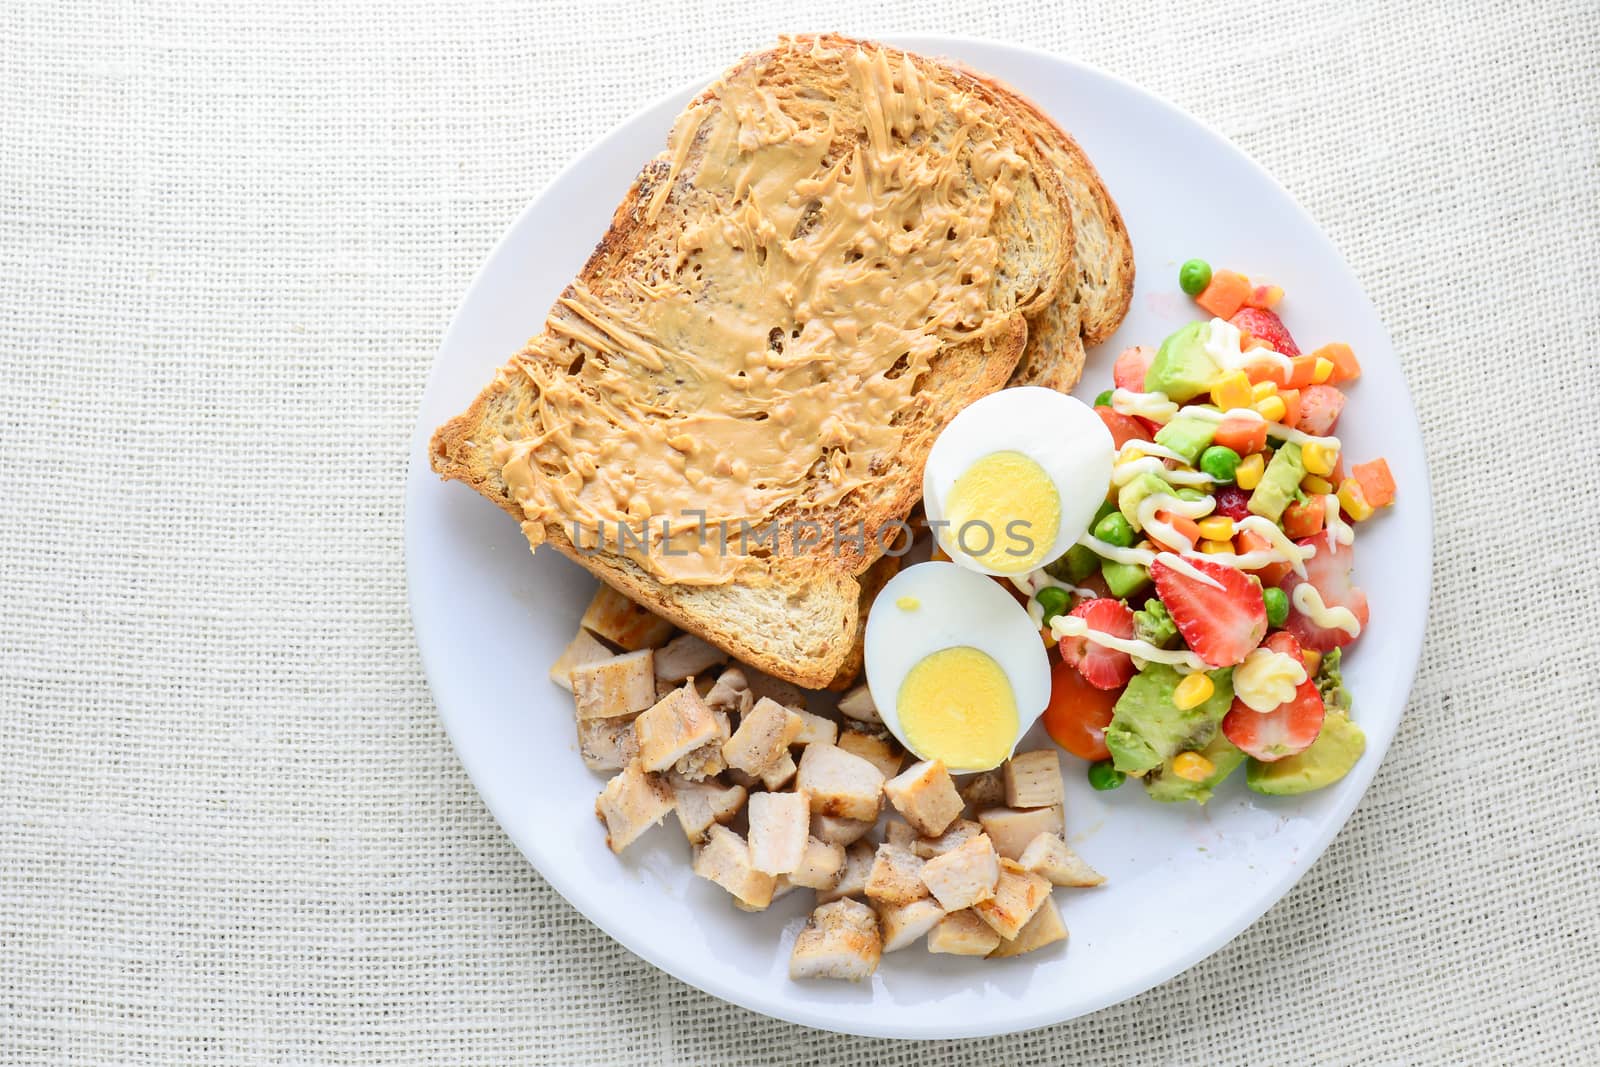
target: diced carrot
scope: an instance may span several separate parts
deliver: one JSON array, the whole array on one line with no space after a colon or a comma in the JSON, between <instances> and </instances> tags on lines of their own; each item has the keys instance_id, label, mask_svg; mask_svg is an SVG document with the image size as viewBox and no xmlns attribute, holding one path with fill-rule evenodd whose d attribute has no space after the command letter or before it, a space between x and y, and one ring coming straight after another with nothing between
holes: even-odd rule
<instances>
[{"instance_id":1,"label":"diced carrot","mask_svg":"<svg viewBox=\"0 0 1600 1067\"><path fill-rule=\"evenodd\" d=\"M1153 434L1148 432L1144 423L1135 417L1117 412L1111 407L1102 405L1094 409L1112 435L1115 448L1119 449L1130 440L1153 440Z\"/></svg>"},{"instance_id":2,"label":"diced carrot","mask_svg":"<svg viewBox=\"0 0 1600 1067\"><path fill-rule=\"evenodd\" d=\"M1242 457L1261 450L1266 446L1267 435L1265 422L1252 419L1236 418L1225 418L1218 425L1213 438L1213 444L1222 445L1232 449Z\"/></svg>"},{"instance_id":3,"label":"diced carrot","mask_svg":"<svg viewBox=\"0 0 1600 1067\"><path fill-rule=\"evenodd\" d=\"M1336 456L1332 472L1327 478L1336 486L1343 481L1346 476L1343 453L1341 452Z\"/></svg>"},{"instance_id":4,"label":"diced carrot","mask_svg":"<svg viewBox=\"0 0 1600 1067\"><path fill-rule=\"evenodd\" d=\"M1280 303L1284 295L1283 289L1275 285L1257 285L1252 288L1245 302L1245 306L1266 310L1272 310Z\"/></svg>"},{"instance_id":5,"label":"diced carrot","mask_svg":"<svg viewBox=\"0 0 1600 1067\"><path fill-rule=\"evenodd\" d=\"M1229 270L1219 269L1213 273L1211 281L1203 291L1193 299L1203 309L1216 317L1229 319L1242 308L1252 289L1247 277Z\"/></svg>"},{"instance_id":6,"label":"diced carrot","mask_svg":"<svg viewBox=\"0 0 1600 1067\"><path fill-rule=\"evenodd\" d=\"M1282 421L1283 425L1294 426L1298 420L1301 406L1301 391L1297 388L1293 389L1281 390L1278 395L1284 402L1286 412Z\"/></svg>"},{"instance_id":7,"label":"diced carrot","mask_svg":"<svg viewBox=\"0 0 1600 1067\"><path fill-rule=\"evenodd\" d=\"M1290 358L1292 369L1287 371L1275 360L1262 360L1245 369L1252 382L1271 381L1281 389L1301 389L1313 383L1315 355L1298 355Z\"/></svg>"},{"instance_id":8,"label":"diced carrot","mask_svg":"<svg viewBox=\"0 0 1600 1067\"><path fill-rule=\"evenodd\" d=\"M1363 497L1374 508L1387 506L1393 503L1396 493L1396 486L1385 459L1379 458L1368 462L1354 465L1350 470L1361 489Z\"/></svg>"},{"instance_id":9,"label":"diced carrot","mask_svg":"<svg viewBox=\"0 0 1600 1067\"><path fill-rule=\"evenodd\" d=\"M1172 526L1175 531L1188 539L1191 545L1197 545L1201 538L1199 527L1192 519L1163 510L1157 510L1155 514L1155 518ZM1168 544L1160 539L1153 531L1146 531L1147 535L1167 549L1177 552L1186 550L1185 546L1178 544Z\"/></svg>"},{"instance_id":10,"label":"diced carrot","mask_svg":"<svg viewBox=\"0 0 1600 1067\"><path fill-rule=\"evenodd\" d=\"M1282 515L1282 526L1285 533L1290 539L1299 540L1313 536L1322 530L1325 518L1325 511L1320 498L1314 502L1292 502L1285 509Z\"/></svg>"},{"instance_id":11,"label":"diced carrot","mask_svg":"<svg viewBox=\"0 0 1600 1067\"><path fill-rule=\"evenodd\" d=\"M1327 359L1333 364L1334 369L1327 384L1333 384L1358 378L1361 372L1361 368L1353 351L1348 344L1336 342L1325 345L1311 353L1312 357L1319 357Z\"/></svg>"},{"instance_id":12,"label":"diced carrot","mask_svg":"<svg viewBox=\"0 0 1600 1067\"><path fill-rule=\"evenodd\" d=\"M1265 537L1250 530L1238 532L1235 538L1235 549L1239 555L1270 548L1271 544ZM1259 578L1264 587L1278 584L1290 571L1290 565L1286 562L1275 562L1251 572Z\"/></svg>"}]
</instances>

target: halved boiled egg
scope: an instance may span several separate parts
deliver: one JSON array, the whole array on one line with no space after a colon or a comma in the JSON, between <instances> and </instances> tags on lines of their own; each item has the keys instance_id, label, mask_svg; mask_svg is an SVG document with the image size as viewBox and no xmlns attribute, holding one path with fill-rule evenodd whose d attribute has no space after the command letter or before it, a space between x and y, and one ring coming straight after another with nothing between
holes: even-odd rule
<instances>
[{"instance_id":1,"label":"halved boiled egg","mask_svg":"<svg viewBox=\"0 0 1600 1067\"><path fill-rule=\"evenodd\" d=\"M943 431L930 451L924 474L924 509L941 548L956 562L989 575L1022 575L1060 557L1080 538L1105 498L1116 451L1109 431L1091 407L1063 393L1035 386L1002 389L974 402L958 414Z\"/></svg>"},{"instance_id":2,"label":"halved boiled egg","mask_svg":"<svg viewBox=\"0 0 1600 1067\"><path fill-rule=\"evenodd\" d=\"M1048 656L1026 611L1006 589L992 579L948 562L925 562L898 573L877 596L867 620L864 651L868 685L881 718L897 739L920 759L941 759L952 772L983 771L1004 762L1046 707L1051 692Z\"/></svg>"}]
</instances>

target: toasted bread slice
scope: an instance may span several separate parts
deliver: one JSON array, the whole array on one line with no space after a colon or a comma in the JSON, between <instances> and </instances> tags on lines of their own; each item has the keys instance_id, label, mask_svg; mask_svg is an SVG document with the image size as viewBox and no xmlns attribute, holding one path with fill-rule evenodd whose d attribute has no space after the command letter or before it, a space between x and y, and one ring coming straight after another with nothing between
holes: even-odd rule
<instances>
[{"instance_id":1,"label":"toasted bread slice","mask_svg":"<svg viewBox=\"0 0 1600 1067\"><path fill-rule=\"evenodd\" d=\"M1004 385L1024 351L1028 316L1044 312L1073 279L1072 208L1060 178L996 89L965 72L875 44L825 36L787 39L738 63L685 110L666 151L642 170L587 265L548 316L546 327L432 443L433 465L443 478L464 481L519 519L532 546L549 543L636 601L768 673L814 688L831 682L852 655L861 614L858 575L883 554L878 540L806 543L786 521L872 531L907 515L920 495L922 468L933 440L956 411ZM670 552L628 551L587 531L614 515L645 520L731 499L727 480L699 463L728 465L728 457L751 464L739 488L757 528L756 549L673 564ZM919 181L937 192L918 200Z\"/></svg>"}]
</instances>

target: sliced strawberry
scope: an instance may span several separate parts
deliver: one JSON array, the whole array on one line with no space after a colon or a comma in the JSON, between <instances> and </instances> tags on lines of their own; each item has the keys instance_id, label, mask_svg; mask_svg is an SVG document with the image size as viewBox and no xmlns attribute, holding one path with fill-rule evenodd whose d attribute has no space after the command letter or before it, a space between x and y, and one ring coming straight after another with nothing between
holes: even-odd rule
<instances>
[{"instance_id":1,"label":"sliced strawberry","mask_svg":"<svg viewBox=\"0 0 1600 1067\"><path fill-rule=\"evenodd\" d=\"M1158 556L1149 568L1158 593L1190 649L1209 665L1219 667L1238 664L1259 645L1267 630L1265 606L1259 585L1243 572L1216 562L1187 556L1185 562L1221 585L1220 589L1179 571Z\"/></svg>"},{"instance_id":2,"label":"sliced strawberry","mask_svg":"<svg viewBox=\"0 0 1600 1067\"><path fill-rule=\"evenodd\" d=\"M1100 689L1114 689L1126 685L1136 671L1130 655L1093 643L1086 637L1070 637L1061 639L1060 647L1063 660L1077 669L1090 684ZM1083 618L1088 628L1121 638L1132 638L1134 634L1133 612L1120 601L1108 597L1083 601L1069 613L1073 616Z\"/></svg>"},{"instance_id":3,"label":"sliced strawberry","mask_svg":"<svg viewBox=\"0 0 1600 1067\"><path fill-rule=\"evenodd\" d=\"M1113 370L1113 376L1116 387L1136 392L1142 392L1148 370L1155 357L1155 350L1144 346L1134 346L1123 351L1116 359Z\"/></svg>"},{"instance_id":4,"label":"sliced strawberry","mask_svg":"<svg viewBox=\"0 0 1600 1067\"><path fill-rule=\"evenodd\" d=\"M1309 678L1298 687L1292 699L1265 713L1257 712L1236 698L1221 725L1224 735L1238 748L1258 760L1270 762L1303 752L1315 741L1321 730L1325 715L1324 703L1314 681Z\"/></svg>"},{"instance_id":5,"label":"sliced strawberry","mask_svg":"<svg viewBox=\"0 0 1600 1067\"><path fill-rule=\"evenodd\" d=\"M1115 447L1119 449L1130 440L1152 441L1154 435L1146 427L1145 423L1138 418L1120 413L1108 406L1097 406L1094 410L1111 433Z\"/></svg>"},{"instance_id":6,"label":"sliced strawberry","mask_svg":"<svg viewBox=\"0 0 1600 1067\"><path fill-rule=\"evenodd\" d=\"M1324 436L1332 431L1341 413L1346 401L1345 395L1335 387L1327 385L1311 385L1301 391L1299 416L1296 427L1311 435Z\"/></svg>"},{"instance_id":7,"label":"sliced strawberry","mask_svg":"<svg viewBox=\"0 0 1600 1067\"><path fill-rule=\"evenodd\" d=\"M1264 647L1291 657L1298 661L1303 660L1303 650L1297 639L1291 634L1286 631L1278 631L1269 636L1264 643Z\"/></svg>"},{"instance_id":8,"label":"sliced strawberry","mask_svg":"<svg viewBox=\"0 0 1600 1067\"><path fill-rule=\"evenodd\" d=\"M1355 638L1343 629L1320 627L1294 605L1294 590L1306 580L1317 590L1326 606L1330 608L1337 606L1349 609L1364 630L1369 620L1369 609L1366 594L1350 580L1354 561L1353 547L1332 542L1331 536L1319 536L1298 542L1302 546L1314 546L1317 554L1306 561L1307 579L1302 579L1291 571L1278 584L1290 598L1290 612L1284 628L1296 637L1303 647L1323 652L1352 643Z\"/></svg>"},{"instance_id":9,"label":"sliced strawberry","mask_svg":"<svg viewBox=\"0 0 1600 1067\"><path fill-rule=\"evenodd\" d=\"M1263 308L1245 307L1233 315L1229 321L1235 326L1281 354L1292 357L1300 355L1300 351L1279 317L1273 311Z\"/></svg>"},{"instance_id":10,"label":"sliced strawberry","mask_svg":"<svg viewBox=\"0 0 1600 1067\"><path fill-rule=\"evenodd\" d=\"M1229 518L1237 522L1243 520L1249 515L1248 504L1251 493L1234 485L1219 487L1213 494L1215 502L1215 514Z\"/></svg>"}]
</instances>

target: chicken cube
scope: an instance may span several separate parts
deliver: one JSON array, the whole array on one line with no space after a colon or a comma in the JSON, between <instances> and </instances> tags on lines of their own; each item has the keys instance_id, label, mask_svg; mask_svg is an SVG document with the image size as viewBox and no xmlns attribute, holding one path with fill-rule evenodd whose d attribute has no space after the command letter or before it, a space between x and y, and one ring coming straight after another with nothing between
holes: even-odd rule
<instances>
[{"instance_id":1,"label":"chicken cube","mask_svg":"<svg viewBox=\"0 0 1600 1067\"><path fill-rule=\"evenodd\" d=\"M1090 887L1102 884L1106 879L1087 863L1056 834L1041 832L1026 847L1018 860L1021 866L1045 878L1055 886Z\"/></svg>"},{"instance_id":2,"label":"chicken cube","mask_svg":"<svg viewBox=\"0 0 1600 1067\"><path fill-rule=\"evenodd\" d=\"M639 716L634 723L635 733L639 744L641 761L648 771L664 771L689 754L719 739L718 723L693 686L685 685L674 690Z\"/></svg>"},{"instance_id":3,"label":"chicken cube","mask_svg":"<svg viewBox=\"0 0 1600 1067\"><path fill-rule=\"evenodd\" d=\"M575 666L570 672L577 718L582 719L630 716L648 709L656 700L652 664L653 650L645 649Z\"/></svg>"},{"instance_id":4,"label":"chicken cube","mask_svg":"<svg viewBox=\"0 0 1600 1067\"><path fill-rule=\"evenodd\" d=\"M1012 940L1049 898L1052 887L1046 879L1025 869L1013 860L1001 859L998 881L993 896L973 905L973 910L1004 939Z\"/></svg>"},{"instance_id":5,"label":"chicken cube","mask_svg":"<svg viewBox=\"0 0 1600 1067\"><path fill-rule=\"evenodd\" d=\"M804 726L801 720L786 708L770 699L762 698L742 718L738 728L723 746L723 758L729 766L757 776L781 762L789 747Z\"/></svg>"},{"instance_id":6,"label":"chicken cube","mask_svg":"<svg viewBox=\"0 0 1600 1067\"><path fill-rule=\"evenodd\" d=\"M1014 937L1009 940L1002 940L990 954L991 958L1001 958L1019 955L1067 939L1068 932L1052 899L1047 896L1042 905Z\"/></svg>"},{"instance_id":7,"label":"chicken cube","mask_svg":"<svg viewBox=\"0 0 1600 1067\"><path fill-rule=\"evenodd\" d=\"M791 979L826 978L858 981L871 975L876 969L881 957L882 945L876 916L870 907L854 900L837 900L817 907L796 939L789 962Z\"/></svg>"},{"instance_id":8,"label":"chicken cube","mask_svg":"<svg viewBox=\"0 0 1600 1067\"><path fill-rule=\"evenodd\" d=\"M969 811L975 814L989 808L1002 806L1005 802L1005 788L1003 778L999 771L992 770L975 774L958 787L958 791L962 797Z\"/></svg>"},{"instance_id":9,"label":"chicken cube","mask_svg":"<svg viewBox=\"0 0 1600 1067\"><path fill-rule=\"evenodd\" d=\"M753 705L754 699L750 693L748 681L742 669L736 666L730 666L722 671L705 695L708 706L729 713L744 713Z\"/></svg>"},{"instance_id":10,"label":"chicken cube","mask_svg":"<svg viewBox=\"0 0 1600 1067\"><path fill-rule=\"evenodd\" d=\"M787 874L797 869L803 857L808 839L809 813L807 799L804 793L784 793L764 792L751 795L748 800L749 840L752 867L769 874Z\"/></svg>"},{"instance_id":11,"label":"chicken cube","mask_svg":"<svg viewBox=\"0 0 1600 1067\"><path fill-rule=\"evenodd\" d=\"M656 775L646 773L637 759L628 764L621 772L608 781L596 801L596 814L606 826L606 844L615 852L620 853L652 825L657 825L674 807L674 797L666 782Z\"/></svg>"},{"instance_id":12,"label":"chicken cube","mask_svg":"<svg viewBox=\"0 0 1600 1067\"><path fill-rule=\"evenodd\" d=\"M867 879L865 894L877 903L889 905L905 904L929 896L930 892L921 875L925 862L909 850L885 843L878 847Z\"/></svg>"},{"instance_id":13,"label":"chicken cube","mask_svg":"<svg viewBox=\"0 0 1600 1067\"><path fill-rule=\"evenodd\" d=\"M1016 754L1004 764L1003 771L1007 805L1014 808L1038 808L1064 803L1064 788L1058 758L1054 750L1036 750Z\"/></svg>"},{"instance_id":14,"label":"chicken cube","mask_svg":"<svg viewBox=\"0 0 1600 1067\"><path fill-rule=\"evenodd\" d=\"M796 775L797 771L797 765L790 754L786 750L780 757L778 761L760 775L761 782L768 791L778 791L789 785Z\"/></svg>"},{"instance_id":15,"label":"chicken cube","mask_svg":"<svg viewBox=\"0 0 1600 1067\"><path fill-rule=\"evenodd\" d=\"M932 899L925 898L900 905L880 905L876 907L883 944L882 951L887 953L898 950L914 943L928 933L945 915L944 909Z\"/></svg>"},{"instance_id":16,"label":"chicken cube","mask_svg":"<svg viewBox=\"0 0 1600 1067\"><path fill-rule=\"evenodd\" d=\"M549 677L559 686L569 692L573 692L573 684L570 675L571 670L576 666L593 663L614 657L615 653L585 630L580 629L549 670Z\"/></svg>"},{"instance_id":17,"label":"chicken cube","mask_svg":"<svg viewBox=\"0 0 1600 1067\"><path fill-rule=\"evenodd\" d=\"M841 714L857 721L875 725L881 725L882 720L866 683L861 683L850 689L838 700L837 707Z\"/></svg>"},{"instance_id":18,"label":"chicken cube","mask_svg":"<svg viewBox=\"0 0 1600 1067\"><path fill-rule=\"evenodd\" d=\"M810 745L805 748L798 767L797 787L809 795L813 812L853 819L877 820L885 778L879 769L869 762L837 746L825 745Z\"/></svg>"},{"instance_id":19,"label":"chicken cube","mask_svg":"<svg viewBox=\"0 0 1600 1067\"><path fill-rule=\"evenodd\" d=\"M867 819L850 819L836 816L813 813L811 820L810 835L827 843L845 846L853 844L873 829L876 821Z\"/></svg>"},{"instance_id":20,"label":"chicken cube","mask_svg":"<svg viewBox=\"0 0 1600 1067\"><path fill-rule=\"evenodd\" d=\"M708 827L704 842L695 848L692 864L693 873L722 887L749 909L760 910L769 905L776 887L774 876L757 870L752 866L748 844L737 832L719 824Z\"/></svg>"},{"instance_id":21,"label":"chicken cube","mask_svg":"<svg viewBox=\"0 0 1600 1067\"><path fill-rule=\"evenodd\" d=\"M1000 861L989 838L980 834L959 847L926 861L921 874L923 882L946 911L958 911L989 899L995 894L1000 876Z\"/></svg>"},{"instance_id":22,"label":"chicken cube","mask_svg":"<svg viewBox=\"0 0 1600 1067\"><path fill-rule=\"evenodd\" d=\"M868 878L875 861L876 849L869 841L860 841L846 848L844 866L837 881L828 890L818 890L816 896L819 903L825 903L848 896L864 895Z\"/></svg>"},{"instance_id":23,"label":"chicken cube","mask_svg":"<svg viewBox=\"0 0 1600 1067\"><path fill-rule=\"evenodd\" d=\"M668 781L675 799L675 813L688 841L693 845L702 842L712 824L725 824L733 819L746 802L747 791L739 785L726 785L714 779L703 781L693 780L677 774L669 774Z\"/></svg>"},{"instance_id":24,"label":"chicken cube","mask_svg":"<svg viewBox=\"0 0 1600 1067\"><path fill-rule=\"evenodd\" d=\"M958 819L942 834L936 837L919 837L911 845L913 852L925 859L930 859L959 847L983 832L980 824L966 819Z\"/></svg>"},{"instance_id":25,"label":"chicken cube","mask_svg":"<svg viewBox=\"0 0 1600 1067\"><path fill-rule=\"evenodd\" d=\"M886 783L885 793L890 802L922 836L936 836L942 833L959 817L963 804L944 763L938 760L926 760L913 765Z\"/></svg>"},{"instance_id":26,"label":"chicken cube","mask_svg":"<svg viewBox=\"0 0 1600 1067\"><path fill-rule=\"evenodd\" d=\"M791 714L795 715L801 720L802 726L793 743L797 745L822 744L835 744L839 731L838 725L831 720L807 711L790 708Z\"/></svg>"},{"instance_id":27,"label":"chicken cube","mask_svg":"<svg viewBox=\"0 0 1600 1067\"><path fill-rule=\"evenodd\" d=\"M1051 807L1036 809L996 808L979 813L978 821L994 843L996 850L1002 857L1018 860L1030 842L1041 832L1061 835L1064 831L1063 809L1059 804Z\"/></svg>"},{"instance_id":28,"label":"chicken cube","mask_svg":"<svg viewBox=\"0 0 1600 1067\"><path fill-rule=\"evenodd\" d=\"M914 850L914 843L919 839L916 830L908 823L901 819L891 817L885 821L885 840L890 844L903 848Z\"/></svg>"},{"instance_id":29,"label":"chicken cube","mask_svg":"<svg viewBox=\"0 0 1600 1067\"><path fill-rule=\"evenodd\" d=\"M681 683L692 677L700 675L727 660L727 654L696 635L685 633L676 636L656 651L654 659L654 673L657 680L672 683Z\"/></svg>"},{"instance_id":30,"label":"chicken cube","mask_svg":"<svg viewBox=\"0 0 1600 1067\"><path fill-rule=\"evenodd\" d=\"M807 705L804 691L794 684L766 674L747 665L741 665L751 692L757 702L764 698L791 709L798 710L805 709Z\"/></svg>"},{"instance_id":31,"label":"chicken cube","mask_svg":"<svg viewBox=\"0 0 1600 1067\"><path fill-rule=\"evenodd\" d=\"M633 718L600 718L577 720L577 734L580 756L591 770L611 771L620 770L638 755L638 744L634 733Z\"/></svg>"},{"instance_id":32,"label":"chicken cube","mask_svg":"<svg viewBox=\"0 0 1600 1067\"><path fill-rule=\"evenodd\" d=\"M674 632L673 626L607 585L602 583L580 621L581 627L625 650L633 651L662 646Z\"/></svg>"},{"instance_id":33,"label":"chicken cube","mask_svg":"<svg viewBox=\"0 0 1600 1067\"><path fill-rule=\"evenodd\" d=\"M945 915L930 932L927 947L929 952L967 956L987 956L1003 943L1001 937L970 908Z\"/></svg>"},{"instance_id":34,"label":"chicken cube","mask_svg":"<svg viewBox=\"0 0 1600 1067\"><path fill-rule=\"evenodd\" d=\"M836 743L838 748L864 759L875 766L886 779L899 773L903 753L892 739L852 729L846 729L840 732Z\"/></svg>"},{"instance_id":35,"label":"chicken cube","mask_svg":"<svg viewBox=\"0 0 1600 1067\"><path fill-rule=\"evenodd\" d=\"M841 845L828 843L813 837L808 837L799 863L793 871L788 873L788 878L794 885L820 890L831 889L837 884L844 870L846 854L845 848Z\"/></svg>"}]
</instances>

